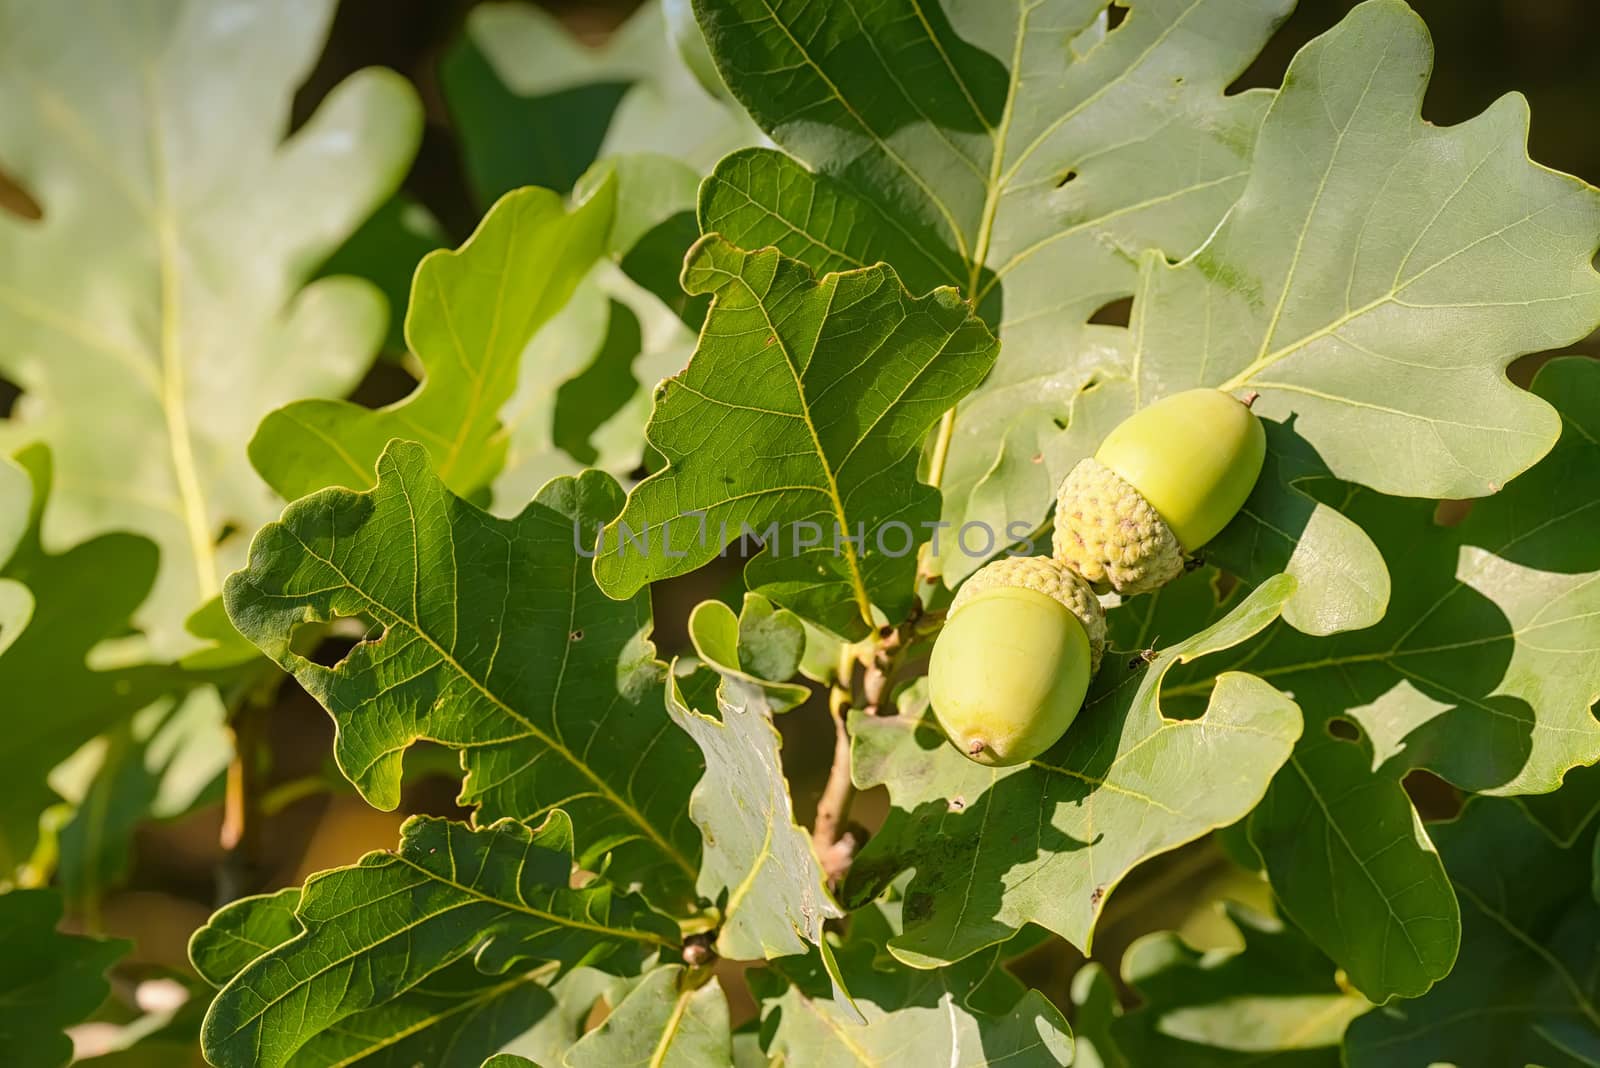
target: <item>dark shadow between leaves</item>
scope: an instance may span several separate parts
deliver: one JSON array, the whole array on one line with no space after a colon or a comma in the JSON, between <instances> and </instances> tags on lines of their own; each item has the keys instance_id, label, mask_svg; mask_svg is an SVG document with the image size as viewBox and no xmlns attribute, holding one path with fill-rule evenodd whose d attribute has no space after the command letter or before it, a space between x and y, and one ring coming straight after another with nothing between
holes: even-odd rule
<instances>
[{"instance_id":1,"label":"dark shadow between leaves","mask_svg":"<svg viewBox=\"0 0 1600 1068\"><path fill-rule=\"evenodd\" d=\"M480 205L488 206L506 192L525 185L540 185L566 194L597 157L604 137L622 100L634 83L626 80L602 80L538 96L521 96L505 83L469 34L444 58L440 72L450 87L447 100L463 139L477 148L465 161L472 190Z\"/></svg>"}]
</instances>

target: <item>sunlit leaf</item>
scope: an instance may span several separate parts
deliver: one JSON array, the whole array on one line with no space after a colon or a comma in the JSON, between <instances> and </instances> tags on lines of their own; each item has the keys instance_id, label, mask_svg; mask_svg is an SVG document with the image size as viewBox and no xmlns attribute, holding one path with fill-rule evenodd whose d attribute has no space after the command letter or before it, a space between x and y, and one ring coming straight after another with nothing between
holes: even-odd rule
<instances>
[{"instance_id":1,"label":"sunlit leaf","mask_svg":"<svg viewBox=\"0 0 1600 1068\"><path fill-rule=\"evenodd\" d=\"M1291 699L1254 675L1231 671L1217 676L1204 716L1177 720L1164 715L1160 701L1162 681L1174 666L1236 646L1271 624L1293 592L1293 579L1280 577L1263 584L1224 618L1162 649L1149 660L1108 656L1075 723L1055 746L1029 764L997 769L977 765L950 746L920 701L910 701L898 717L853 716L855 781L861 786L888 785L893 806L889 820L856 859L846 903L862 902L907 867L917 872L905 890L905 932L888 944L895 957L922 968L960 959L1013 935L1030 921L1052 930L1087 952L1105 899L1137 863L1233 822L1255 807L1301 732L1300 713Z\"/></svg>"},{"instance_id":2,"label":"sunlit leaf","mask_svg":"<svg viewBox=\"0 0 1600 1068\"><path fill-rule=\"evenodd\" d=\"M219 592L223 576L244 557L245 535L276 510L270 494L250 470L242 447L265 412L300 397L343 395L357 382L384 335L384 303L370 284L343 277L308 282L316 268L399 183L418 141L422 116L408 83L390 71L362 71L340 85L306 123L285 140L292 97L320 52L334 0L241 0L221 10L203 0L183 0L148 9L107 0L62 7L11 0L0 6L0 160L44 210L38 223L0 216L0 371L24 391L0 441L43 441L53 449L62 484L45 533L50 545L114 529L134 531L156 542L162 557L155 589L136 619L162 656L193 647L181 624L191 611Z\"/></svg>"},{"instance_id":3,"label":"sunlit leaf","mask_svg":"<svg viewBox=\"0 0 1600 1068\"><path fill-rule=\"evenodd\" d=\"M717 981L695 985L681 966L666 966L648 973L612 1010L601 1025L581 1038L564 1056L565 1068L714 1068L731 1064L731 1042L727 1001Z\"/></svg>"},{"instance_id":4,"label":"sunlit leaf","mask_svg":"<svg viewBox=\"0 0 1600 1068\"><path fill-rule=\"evenodd\" d=\"M647 583L691 570L714 558L747 529L767 539L766 551L746 566L750 588L805 618L856 638L873 626L873 606L898 619L910 605L916 566L911 539L937 516L937 492L915 479L916 451L938 415L981 378L995 357L996 340L950 289L913 300L885 265L815 279L804 266L770 249L748 254L714 236L703 239L689 254L682 281L691 293L714 293L714 301L689 368L663 384L646 434L668 467L635 487L621 516L606 529L595 577L612 595L629 596Z\"/></svg>"},{"instance_id":5,"label":"sunlit leaf","mask_svg":"<svg viewBox=\"0 0 1600 1068\"><path fill-rule=\"evenodd\" d=\"M667 945L677 936L674 926L600 879L574 890L570 885L573 840L571 820L555 809L538 829L505 820L478 831L443 820L415 817L405 823L399 850L370 853L356 865L323 873L308 881L292 914L302 931L251 961L222 987L207 1014L201 1039L207 1056L216 1065L262 1068L287 1064L310 1041L343 1055L403 1031L433 1001L432 1012L461 1007L461 998L481 996L483 976L495 976L537 997L529 977L510 974L517 962L551 961L565 967L588 963L626 971L637 967L642 952ZM234 943L272 925L281 929L283 895L278 895L268 920L237 924L230 935Z\"/></svg>"},{"instance_id":6,"label":"sunlit leaf","mask_svg":"<svg viewBox=\"0 0 1600 1068\"><path fill-rule=\"evenodd\" d=\"M621 491L610 477L597 472L552 482L513 520L496 519L453 495L430 470L426 450L413 443L393 443L379 461L377 486L369 492L328 489L295 503L256 537L249 567L229 578L226 601L235 626L294 676L330 712L338 729L334 752L340 767L371 804L391 810L399 803L403 753L418 740L459 748L465 775L461 797L484 820L534 818L556 806L568 809L578 827L580 863L596 867L607 853L654 901L683 903L699 869L696 836L685 809L700 764L693 746L669 720L663 706L664 665L654 659L648 594L614 602L594 587L588 559L598 529L621 506ZM302 623L341 617L361 617L375 624L374 634L334 667L318 664L292 649L290 638Z\"/></svg>"},{"instance_id":7,"label":"sunlit leaf","mask_svg":"<svg viewBox=\"0 0 1600 1068\"><path fill-rule=\"evenodd\" d=\"M497 414L515 390L523 350L535 332L559 310L604 249L614 214L615 183L607 179L570 213L556 194L534 187L510 193L492 208L472 237L459 250L432 252L418 267L406 320L407 344L427 371L424 381L412 395L376 411L342 400L301 400L268 415L249 445L252 464L280 495L291 500L327 486L370 489L377 459L391 438L421 441L442 481L454 492L467 497L487 487L504 462L506 442Z\"/></svg>"},{"instance_id":8,"label":"sunlit leaf","mask_svg":"<svg viewBox=\"0 0 1600 1068\"><path fill-rule=\"evenodd\" d=\"M946 1065L977 1068L999 1063L1020 1068L1051 1068L1073 1062L1071 1033L1059 1011L1038 991L1027 990L999 966L999 949L990 949L951 967L917 971L883 956L883 942L895 934L899 926L874 906L852 916L849 939L837 950L840 973L851 988L864 1021L855 1020L829 996L831 981L818 954L780 961L772 972L750 972L752 989L761 1000L765 1049L774 1062L801 1068L873 1068L890 1065Z\"/></svg>"}]
</instances>

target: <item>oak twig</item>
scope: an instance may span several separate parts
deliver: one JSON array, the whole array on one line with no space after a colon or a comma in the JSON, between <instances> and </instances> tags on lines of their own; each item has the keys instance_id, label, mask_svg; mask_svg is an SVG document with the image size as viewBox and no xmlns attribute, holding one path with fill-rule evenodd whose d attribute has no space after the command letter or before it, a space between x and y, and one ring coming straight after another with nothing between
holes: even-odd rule
<instances>
[{"instance_id":1,"label":"oak twig","mask_svg":"<svg viewBox=\"0 0 1600 1068\"><path fill-rule=\"evenodd\" d=\"M852 703L854 678L857 661L854 646L846 646L841 650L834 682L829 691L829 709L835 732L835 747L829 775L817 807L813 830L813 845L830 885L837 885L848 870L855 848L853 836L842 832L853 796L853 785L850 773L850 739L846 722L848 710Z\"/></svg>"}]
</instances>

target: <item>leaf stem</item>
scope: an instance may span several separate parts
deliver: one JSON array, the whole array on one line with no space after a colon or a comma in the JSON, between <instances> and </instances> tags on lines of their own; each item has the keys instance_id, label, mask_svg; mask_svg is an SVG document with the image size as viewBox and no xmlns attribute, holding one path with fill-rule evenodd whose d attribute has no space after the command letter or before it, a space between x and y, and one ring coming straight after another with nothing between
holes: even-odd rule
<instances>
[{"instance_id":1,"label":"leaf stem","mask_svg":"<svg viewBox=\"0 0 1600 1068\"><path fill-rule=\"evenodd\" d=\"M956 409L952 407L944 412L939 425L930 460L928 475L928 484L938 489L941 485L955 428Z\"/></svg>"}]
</instances>

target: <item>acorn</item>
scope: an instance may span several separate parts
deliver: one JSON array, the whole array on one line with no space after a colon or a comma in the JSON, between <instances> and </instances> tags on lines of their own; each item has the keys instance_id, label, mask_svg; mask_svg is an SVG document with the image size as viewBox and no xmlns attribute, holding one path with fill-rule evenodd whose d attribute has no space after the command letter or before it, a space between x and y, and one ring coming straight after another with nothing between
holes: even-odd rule
<instances>
[{"instance_id":1,"label":"acorn","mask_svg":"<svg viewBox=\"0 0 1600 1068\"><path fill-rule=\"evenodd\" d=\"M1248 404L1224 392L1203 387L1166 397L1128 417L1107 436L1093 457L1082 461L1067 475L1058 492L1053 543L1055 560L1078 573L1099 591L1114 590L1125 596L1152 591L1182 573L1185 559L1215 537L1242 508L1261 472L1265 455L1265 433Z\"/></svg>"},{"instance_id":2,"label":"acorn","mask_svg":"<svg viewBox=\"0 0 1600 1068\"><path fill-rule=\"evenodd\" d=\"M1005 766L1029 761L1049 749L1066 732L1082 705L1105 644L1105 618L1096 596L1078 576L1046 557L998 559L972 576L957 594L934 648L929 667L929 692L935 716L952 743L967 757L986 766Z\"/></svg>"}]
</instances>

